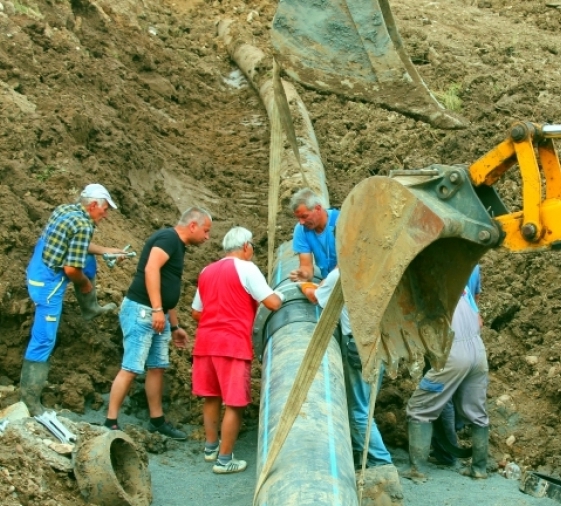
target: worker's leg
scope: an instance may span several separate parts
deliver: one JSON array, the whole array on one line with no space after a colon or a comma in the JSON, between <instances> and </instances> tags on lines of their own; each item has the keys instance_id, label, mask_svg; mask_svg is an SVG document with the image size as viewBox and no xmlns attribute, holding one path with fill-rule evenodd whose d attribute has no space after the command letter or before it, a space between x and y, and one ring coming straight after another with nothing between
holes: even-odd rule
<instances>
[{"instance_id":1,"label":"worker's leg","mask_svg":"<svg viewBox=\"0 0 561 506\"><path fill-rule=\"evenodd\" d=\"M418 422L433 422L439 416L446 405L452 398L472 368L472 359L466 355L465 344L463 340L455 338L448 358L444 366L439 372L431 368L424 376L409 400L406 411L408 418Z\"/></svg>"},{"instance_id":2,"label":"worker's leg","mask_svg":"<svg viewBox=\"0 0 561 506\"><path fill-rule=\"evenodd\" d=\"M454 339L449 357L443 369L437 372L430 368L411 397L407 406L409 442L409 451L411 470L403 475L416 481L424 481L427 477L427 461L429 454L432 435L432 422L437 419L446 405L450 400L470 369L470 362L464 358L462 345Z\"/></svg>"},{"instance_id":3,"label":"worker's leg","mask_svg":"<svg viewBox=\"0 0 561 506\"><path fill-rule=\"evenodd\" d=\"M52 298L47 297L51 292L48 286L39 291L28 285L30 295L35 304L35 314L31 332L31 336L24 356L25 360L36 362L47 362L53 350L56 343L57 333L62 312L64 291L59 288L58 293L54 293Z\"/></svg>"},{"instance_id":4,"label":"worker's leg","mask_svg":"<svg viewBox=\"0 0 561 506\"><path fill-rule=\"evenodd\" d=\"M145 384L145 388L149 411L150 418L158 418L163 416L162 399L163 395L164 375L165 370L162 368L152 368L147 370Z\"/></svg>"},{"instance_id":5,"label":"worker's leg","mask_svg":"<svg viewBox=\"0 0 561 506\"><path fill-rule=\"evenodd\" d=\"M113 382L111 388L107 415L107 419L112 420L117 420L120 408L125 398L128 393L133 382L137 375L138 374L122 369L118 373Z\"/></svg>"},{"instance_id":6,"label":"worker's leg","mask_svg":"<svg viewBox=\"0 0 561 506\"><path fill-rule=\"evenodd\" d=\"M237 439L243 418L244 407L234 407L226 405L221 427L220 455L229 455L233 453L234 446Z\"/></svg>"},{"instance_id":7,"label":"worker's leg","mask_svg":"<svg viewBox=\"0 0 561 506\"><path fill-rule=\"evenodd\" d=\"M35 316L31 332L31 338L25 353L25 360L36 362L47 362L55 346L58 329L62 312L64 295L69 281L61 272L56 273L44 265L40 256L42 248L37 249L27 269L27 286L29 294L36 307Z\"/></svg>"},{"instance_id":8,"label":"worker's leg","mask_svg":"<svg viewBox=\"0 0 561 506\"><path fill-rule=\"evenodd\" d=\"M488 365L484 345L479 335L465 341L465 347L464 354L469 357L473 365L469 374L458 388L454 398L455 407L462 420L474 425L483 426L489 425L489 419L486 406L486 396L489 379L488 378Z\"/></svg>"},{"instance_id":9,"label":"worker's leg","mask_svg":"<svg viewBox=\"0 0 561 506\"><path fill-rule=\"evenodd\" d=\"M432 448L431 457L435 459L438 463L451 466L456 463L456 457L446 450L441 441L446 440L456 446L458 445L455 422L455 411L453 402L451 399L445 406L439 417L433 423Z\"/></svg>"},{"instance_id":10,"label":"worker's leg","mask_svg":"<svg viewBox=\"0 0 561 506\"><path fill-rule=\"evenodd\" d=\"M362 379L362 375L360 370L351 366L349 362L344 362L344 370L348 409L349 413L349 420L353 453L358 453L360 463L362 460L362 454L368 426L369 406L371 390L371 386ZM392 463L391 456L386 448L380 433L374 419L371 422L367 464L370 466L382 465Z\"/></svg>"},{"instance_id":11,"label":"worker's leg","mask_svg":"<svg viewBox=\"0 0 561 506\"><path fill-rule=\"evenodd\" d=\"M27 286L29 294L36 306L30 340L25 353L20 380L21 399L27 406L33 416L41 414L44 410L41 401L42 391L47 382L49 370L49 359L56 343L58 329L62 312L64 294L69 280L61 273L56 273L43 264L41 257L43 244L41 240L36 247L31 261L27 269Z\"/></svg>"},{"instance_id":12,"label":"worker's leg","mask_svg":"<svg viewBox=\"0 0 561 506\"><path fill-rule=\"evenodd\" d=\"M455 398L456 407L462 418L471 423L472 443L473 452L471 466L464 469L462 474L475 478L487 478L487 465L489 438L489 419L486 407L486 395L488 383L488 365L484 345L478 334L468 343L471 347L470 351L474 366L471 372L459 388Z\"/></svg>"},{"instance_id":13,"label":"worker's leg","mask_svg":"<svg viewBox=\"0 0 561 506\"><path fill-rule=\"evenodd\" d=\"M217 460L219 449L219 434L218 432L222 402L220 386L214 366L213 357L207 356L193 356L192 381L193 395L199 396L204 398L203 409L203 419L205 434L205 442L204 453L205 461L209 462Z\"/></svg>"},{"instance_id":14,"label":"worker's leg","mask_svg":"<svg viewBox=\"0 0 561 506\"><path fill-rule=\"evenodd\" d=\"M89 279L93 287L91 291L85 294L80 291L80 288L75 285L74 286L75 295L80 307L83 318L88 321L100 315L116 310L118 305L110 303L100 307L97 298L96 280L97 266L96 255L88 254L83 272Z\"/></svg>"},{"instance_id":15,"label":"worker's leg","mask_svg":"<svg viewBox=\"0 0 561 506\"><path fill-rule=\"evenodd\" d=\"M204 398L203 409L203 419L206 442L209 446L218 443L219 436L218 431L222 401L221 397L210 397L208 396Z\"/></svg>"},{"instance_id":16,"label":"worker's leg","mask_svg":"<svg viewBox=\"0 0 561 506\"><path fill-rule=\"evenodd\" d=\"M242 360L226 357L212 357L217 377L220 385L221 397L226 407L221 427L221 437L219 454L216 463L213 467L213 472L223 474L243 471L247 466L246 461L235 459L232 454L242 422L244 408L251 402L250 382L251 360Z\"/></svg>"},{"instance_id":17,"label":"worker's leg","mask_svg":"<svg viewBox=\"0 0 561 506\"><path fill-rule=\"evenodd\" d=\"M151 309L139 304L125 297L120 309L119 318L123 334L123 341L124 353L121 368L114 381L111 388L107 418L105 424L109 428L118 428L117 420L120 408L136 376L143 373L152 343L153 330L151 326Z\"/></svg>"},{"instance_id":18,"label":"worker's leg","mask_svg":"<svg viewBox=\"0 0 561 506\"><path fill-rule=\"evenodd\" d=\"M175 428L170 422L165 420L164 416L162 403L164 386L164 372L169 366L169 344L171 340L171 332L167 315L164 330L160 333L154 333L151 327L152 323L151 310L150 317L151 342L146 362L147 371L146 376L145 387L150 416L150 422L148 428L149 432L157 432L173 439L180 440L185 440L187 436L186 433Z\"/></svg>"}]
</instances>

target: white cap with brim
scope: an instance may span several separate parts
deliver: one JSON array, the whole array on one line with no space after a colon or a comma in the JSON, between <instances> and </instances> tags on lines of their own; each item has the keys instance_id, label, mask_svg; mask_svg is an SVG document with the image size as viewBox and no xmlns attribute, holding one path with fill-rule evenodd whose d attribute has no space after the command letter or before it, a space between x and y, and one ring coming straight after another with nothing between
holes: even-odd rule
<instances>
[{"instance_id":1,"label":"white cap with brim","mask_svg":"<svg viewBox=\"0 0 561 506\"><path fill-rule=\"evenodd\" d=\"M84 189L81 194L81 198L105 199L112 208L117 209L116 205L112 199L107 189L103 185L99 184L88 184Z\"/></svg>"}]
</instances>

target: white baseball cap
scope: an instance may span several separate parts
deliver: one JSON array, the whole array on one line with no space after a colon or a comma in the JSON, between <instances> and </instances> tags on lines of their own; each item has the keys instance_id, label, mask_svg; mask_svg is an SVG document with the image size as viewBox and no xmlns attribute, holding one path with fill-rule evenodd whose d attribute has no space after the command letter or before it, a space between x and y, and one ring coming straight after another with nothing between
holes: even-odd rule
<instances>
[{"instance_id":1,"label":"white baseball cap","mask_svg":"<svg viewBox=\"0 0 561 506\"><path fill-rule=\"evenodd\" d=\"M117 209L116 205L112 199L107 189L103 185L99 184L88 184L84 189L81 194L81 198L105 199L112 208Z\"/></svg>"}]
</instances>

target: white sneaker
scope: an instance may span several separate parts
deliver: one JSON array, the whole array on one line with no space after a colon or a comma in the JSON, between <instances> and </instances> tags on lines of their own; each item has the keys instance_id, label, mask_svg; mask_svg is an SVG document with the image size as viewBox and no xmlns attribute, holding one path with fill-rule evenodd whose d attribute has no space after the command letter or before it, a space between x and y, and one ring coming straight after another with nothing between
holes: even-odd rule
<instances>
[{"instance_id":1,"label":"white sneaker","mask_svg":"<svg viewBox=\"0 0 561 506\"><path fill-rule=\"evenodd\" d=\"M204 460L207 462L211 462L216 461L219 453L219 443L215 450L204 450Z\"/></svg>"},{"instance_id":2,"label":"white sneaker","mask_svg":"<svg viewBox=\"0 0 561 506\"><path fill-rule=\"evenodd\" d=\"M227 464L222 464L218 459L213 467L213 472L217 474L229 474L234 473L241 472L245 470L247 466L247 461L235 459L232 454L232 458Z\"/></svg>"}]
</instances>

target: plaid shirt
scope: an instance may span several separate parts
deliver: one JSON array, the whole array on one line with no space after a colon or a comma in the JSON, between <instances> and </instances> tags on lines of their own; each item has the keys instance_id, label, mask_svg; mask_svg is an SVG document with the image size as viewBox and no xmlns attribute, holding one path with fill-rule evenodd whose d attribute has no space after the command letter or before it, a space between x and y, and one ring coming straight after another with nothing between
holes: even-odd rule
<instances>
[{"instance_id":1,"label":"plaid shirt","mask_svg":"<svg viewBox=\"0 0 561 506\"><path fill-rule=\"evenodd\" d=\"M88 248L93 236L95 224L83 207L79 203L58 206L51 215L42 234L45 244L42 256L43 262L49 267L55 270L68 266L79 268L85 268Z\"/></svg>"}]
</instances>

